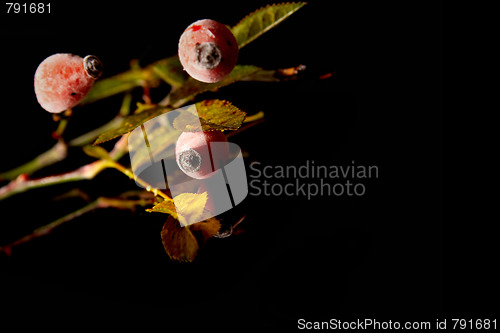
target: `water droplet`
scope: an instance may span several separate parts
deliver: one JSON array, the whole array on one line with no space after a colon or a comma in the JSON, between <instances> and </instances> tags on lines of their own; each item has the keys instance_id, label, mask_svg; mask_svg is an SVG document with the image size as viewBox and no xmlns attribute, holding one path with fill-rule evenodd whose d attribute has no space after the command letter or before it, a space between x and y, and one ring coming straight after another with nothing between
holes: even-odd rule
<instances>
[{"instance_id":1,"label":"water droplet","mask_svg":"<svg viewBox=\"0 0 500 333\"><path fill-rule=\"evenodd\" d=\"M151 190L151 186L147 186L146 189L149 193Z\"/></svg>"}]
</instances>

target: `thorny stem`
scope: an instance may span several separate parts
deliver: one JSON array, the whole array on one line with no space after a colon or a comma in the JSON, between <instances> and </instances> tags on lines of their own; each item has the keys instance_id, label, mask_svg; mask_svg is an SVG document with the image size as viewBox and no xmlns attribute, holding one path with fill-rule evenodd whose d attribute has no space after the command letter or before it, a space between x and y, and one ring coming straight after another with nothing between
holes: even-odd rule
<instances>
[{"instance_id":1,"label":"thorny stem","mask_svg":"<svg viewBox=\"0 0 500 333\"><path fill-rule=\"evenodd\" d=\"M10 256L12 247L25 243L34 239L48 234L55 228L69 221L95 209L100 208L106 208L129 209L129 210L133 209L137 206L146 206L152 203L152 199L139 199L135 200L101 197L83 207L50 223L36 229L31 233L5 246L0 247L0 252L4 252Z\"/></svg>"},{"instance_id":2,"label":"thorny stem","mask_svg":"<svg viewBox=\"0 0 500 333\"><path fill-rule=\"evenodd\" d=\"M127 139L125 135L115 144L115 148L109 153L110 159L99 160L83 166L73 171L57 175L50 176L37 179L28 179L25 177L19 177L0 189L0 201L13 195L37 188L44 187L69 182L92 179L103 170L107 168L113 168L121 172L126 175L131 179L135 179L136 182L148 190L148 191L160 196L166 200L172 200L168 195L154 188L149 184L140 178L134 176L131 170L115 161L124 155L127 149L126 145Z\"/></svg>"},{"instance_id":3,"label":"thorny stem","mask_svg":"<svg viewBox=\"0 0 500 333\"><path fill-rule=\"evenodd\" d=\"M110 161L104 160L99 160L83 166L73 171L61 174L35 179L29 179L21 176L12 181L8 184L0 188L0 200L2 200L19 193L25 192L32 189L43 187L69 182L92 179L103 170L111 166Z\"/></svg>"},{"instance_id":4,"label":"thorny stem","mask_svg":"<svg viewBox=\"0 0 500 333\"><path fill-rule=\"evenodd\" d=\"M99 160L80 167L75 170L66 173L35 179L28 179L24 174L18 177L6 185L0 188L0 201L13 195L27 191L36 188L44 187L67 182L92 179L103 170L110 167L114 167L115 160L117 160L123 156L127 149L126 138L125 136L118 140L113 149L109 154L111 160Z\"/></svg>"},{"instance_id":5,"label":"thorny stem","mask_svg":"<svg viewBox=\"0 0 500 333\"><path fill-rule=\"evenodd\" d=\"M54 146L45 152L36 157L32 160L20 166L8 171L4 172L0 174L0 180L4 179L9 180L15 179L17 177L22 174L29 175L36 171L60 161L67 157L67 144L60 139Z\"/></svg>"}]
</instances>

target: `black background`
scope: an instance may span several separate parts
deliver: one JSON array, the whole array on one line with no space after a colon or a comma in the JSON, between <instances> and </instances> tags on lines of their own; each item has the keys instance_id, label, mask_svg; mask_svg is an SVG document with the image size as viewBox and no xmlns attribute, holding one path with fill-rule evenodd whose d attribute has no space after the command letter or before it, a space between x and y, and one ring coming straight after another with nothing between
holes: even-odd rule
<instances>
[{"instance_id":1,"label":"black background","mask_svg":"<svg viewBox=\"0 0 500 333\"><path fill-rule=\"evenodd\" d=\"M245 327L283 325L295 328L299 317L307 320L352 319L403 320L410 319L430 321L471 310L483 310L482 304L471 306L455 294L456 279L443 273L451 259L443 247L442 200L441 9L439 1L423 5L373 2L344 4L312 1L291 18L241 50L239 62L274 69L304 64L308 67L301 80L281 83L240 83L198 97L227 99L250 114L263 110L267 121L230 139L249 153L249 159L272 165L303 165L307 160L326 165L355 164L379 166L379 178L366 182L367 194L361 197L316 197L309 201L303 197L248 197L237 211L246 213L242 234L211 241L191 264L172 263L164 252L159 235L165 216L136 211L101 210L89 213L53 231L50 235L13 249L12 257L0 256L1 324L12 325L240 326ZM227 4L144 2L117 3L53 4L51 15L7 14L2 7L2 118L3 122L1 170L7 170L50 148L54 143L49 134L56 128L51 116L38 106L33 90L33 75L40 61L54 53L97 54L105 65L104 78L128 69L131 58L143 65L176 53L178 38L186 26L200 18L211 18L230 25L266 3L259 1ZM0 239L3 245L85 204L79 198L56 202L50 198L74 187L73 183L24 193L1 202ZM111 119L119 108L121 97L115 97L75 110L66 134L72 138ZM91 181L76 184L92 197L115 194L136 186L115 171L107 170ZM39 176L70 170L92 159L73 149L68 159L34 175ZM169 91L164 85L152 92L156 102ZM319 81L319 75L333 72L333 77Z\"/></svg>"}]
</instances>

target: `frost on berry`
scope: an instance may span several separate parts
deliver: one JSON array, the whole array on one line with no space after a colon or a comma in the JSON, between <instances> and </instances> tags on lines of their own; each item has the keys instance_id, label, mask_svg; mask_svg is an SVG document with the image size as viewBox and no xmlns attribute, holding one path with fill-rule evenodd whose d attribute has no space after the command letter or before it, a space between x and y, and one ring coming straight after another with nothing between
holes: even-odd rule
<instances>
[{"instance_id":1,"label":"frost on berry","mask_svg":"<svg viewBox=\"0 0 500 333\"><path fill-rule=\"evenodd\" d=\"M34 82L35 94L40 105L49 112L54 113L60 113L79 104L86 96L90 90L95 80L99 76L102 69L102 63L94 56L85 57L86 61L77 55L60 53L48 57L39 65L35 73Z\"/></svg>"}]
</instances>

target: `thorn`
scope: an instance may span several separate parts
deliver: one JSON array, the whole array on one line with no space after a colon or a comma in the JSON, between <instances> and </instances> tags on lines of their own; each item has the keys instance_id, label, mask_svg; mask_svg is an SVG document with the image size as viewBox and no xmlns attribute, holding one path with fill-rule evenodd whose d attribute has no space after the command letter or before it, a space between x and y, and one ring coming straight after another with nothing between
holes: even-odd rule
<instances>
[{"instance_id":1,"label":"thorn","mask_svg":"<svg viewBox=\"0 0 500 333\"><path fill-rule=\"evenodd\" d=\"M69 110L68 108L65 112L64 110L64 117L69 117L71 116L73 112L71 108Z\"/></svg>"},{"instance_id":2,"label":"thorn","mask_svg":"<svg viewBox=\"0 0 500 333\"><path fill-rule=\"evenodd\" d=\"M6 246L4 247L0 247L0 252L4 252L8 257L11 257L12 253L12 250L10 246Z\"/></svg>"},{"instance_id":3,"label":"thorn","mask_svg":"<svg viewBox=\"0 0 500 333\"><path fill-rule=\"evenodd\" d=\"M215 235L213 236L216 238L225 238L230 236L234 234L237 234L241 233L241 229L235 230L236 226L237 226L246 218L246 214L245 214L236 222L232 225L230 225L223 230L219 230L219 232Z\"/></svg>"},{"instance_id":4,"label":"thorn","mask_svg":"<svg viewBox=\"0 0 500 333\"><path fill-rule=\"evenodd\" d=\"M53 131L51 135L53 139L57 140L61 139L61 135L58 133L56 132L58 131Z\"/></svg>"},{"instance_id":5,"label":"thorn","mask_svg":"<svg viewBox=\"0 0 500 333\"><path fill-rule=\"evenodd\" d=\"M18 182L24 182L28 180L29 178L28 174L24 173L21 173L20 175L16 177L15 181Z\"/></svg>"},{"instance_id":6,"label":"thorn","mask_svg":"<svg viewBox=\"0 0 500 333\"><path fill-rule=\"evenodd\" d=\"M331 73L327 73L320 76L319 79L322 80L327 79L333 76L333 74L337 73L335 72L329 72Z\"/></svg>"},{"instance_id":7,"label":"thorn","mask_svg":"<svg viewBox=\"0 0 500 333\"><path fill-rule=\"evenodd\" d=\"M297 75L300 71L304 71L306 68L306 66L301 64L300 65L293 67L282 69L278 69L277 71L277 75L280 76L285 77Z\"/></svg>"},{"instance_id":8,"label":"thorn","mask_svg":"<svg viewBox=\"0 0 500 333\"><path fill-rule=\"evenodd\" d=\"M244 214L233 226L233 228L237 228L235 227L237 226L246 218L246 214Z\"/></svg>"}]
</instances>

